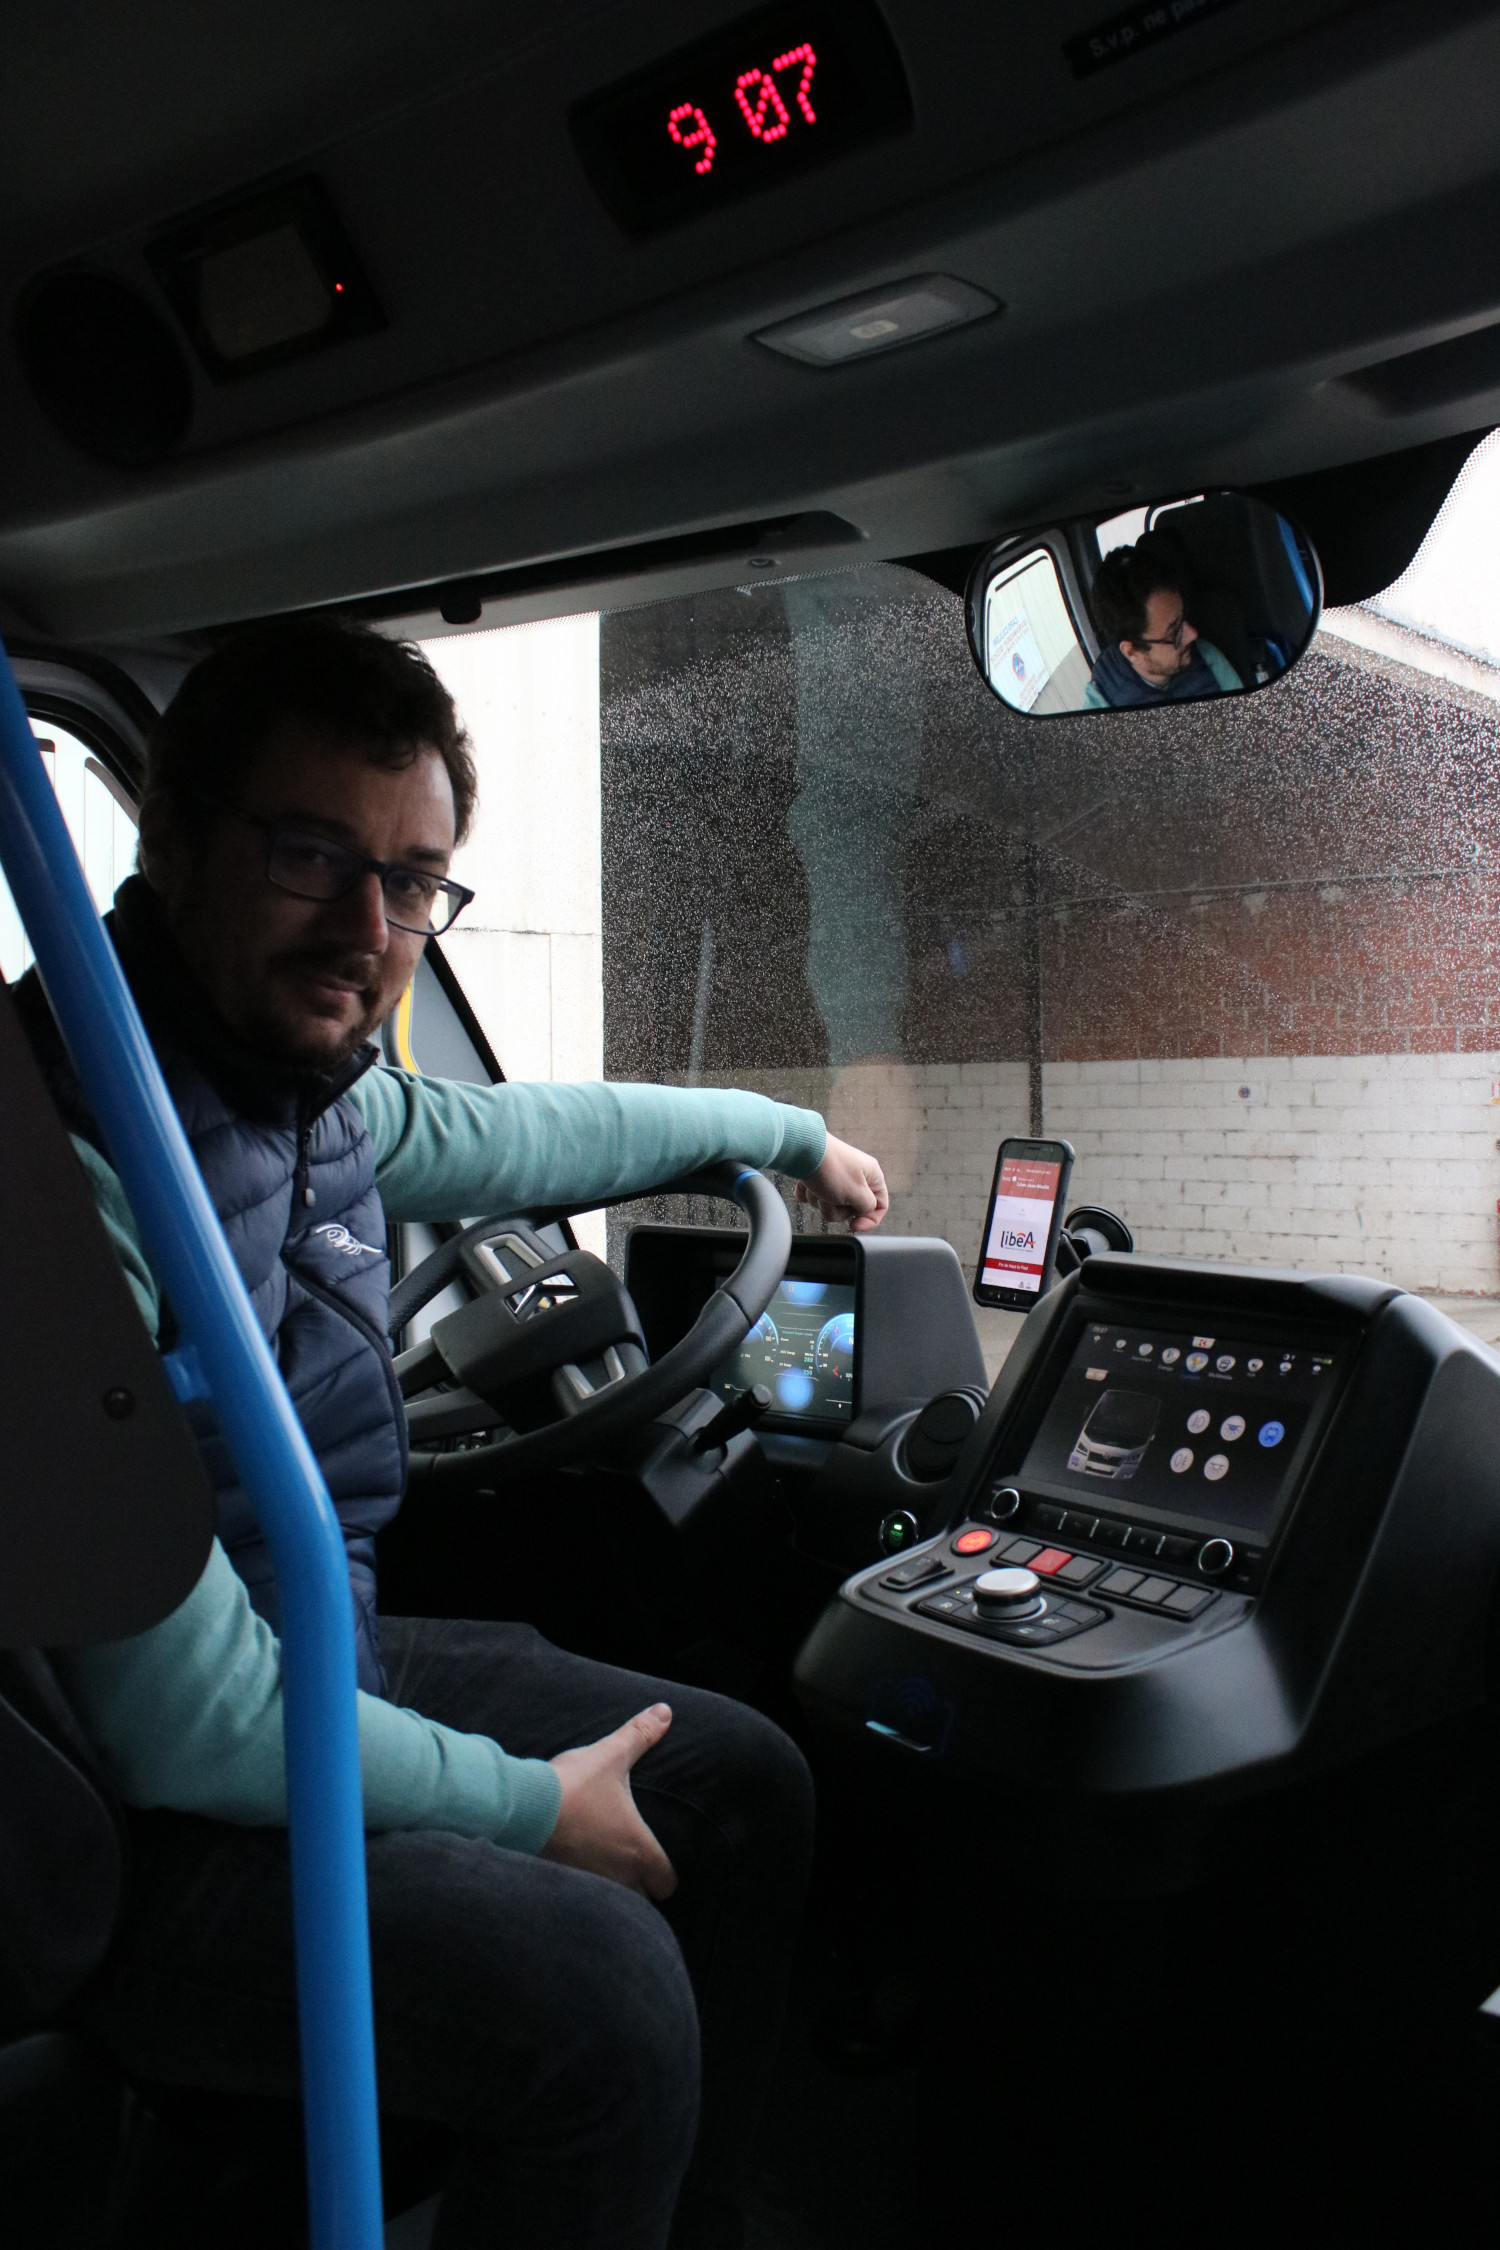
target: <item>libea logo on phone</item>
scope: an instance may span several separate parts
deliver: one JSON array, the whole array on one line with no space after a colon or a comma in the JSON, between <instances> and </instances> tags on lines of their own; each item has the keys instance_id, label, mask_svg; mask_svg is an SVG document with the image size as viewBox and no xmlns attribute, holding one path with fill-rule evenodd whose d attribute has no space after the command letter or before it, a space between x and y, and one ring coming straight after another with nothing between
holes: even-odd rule
<instances>
[{"instance_id":1,"label":"libea logo on phone","mask_svg":"<svg viewBox=\"0 0 1500 2250\"><path fill-rule=\"evenodd\" d=\"M1033 1158L1006 1157L993 1203L983 1262L983 1282L988 1286L1039 1293L1053 1211L1059 1185L1060 1166L1055 1162Z\"/></svg>"}]
</instances>

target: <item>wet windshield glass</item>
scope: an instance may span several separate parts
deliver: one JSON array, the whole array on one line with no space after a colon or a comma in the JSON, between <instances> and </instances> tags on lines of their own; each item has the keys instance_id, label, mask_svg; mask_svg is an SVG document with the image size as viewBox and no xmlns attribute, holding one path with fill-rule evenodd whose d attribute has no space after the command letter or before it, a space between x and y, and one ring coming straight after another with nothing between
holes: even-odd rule
<instances>
[{"instance_id":1,"label":"wet windshield glass","mask_svg":"<svg viewBox=\"0 0 1500 2250\"><path fill-rule=\"evenodd\" d=\"M1000 706L971 668L957 596L906 569L885 566L778 587L729 591L603 617L600 644L605 1069L610 1076L749 1085L825 1112L834 1131L875 1151L888 1170L894 1229L946 1237L972 1276L996 1148L1006 1134L1062 1135L1078 1152L1069 1200L1114 1207L1149 1252L1371 1273L1447 1299L1500 1292L1500 996L1495 973L1497 675L1478 657L1429 662L1409 630L1362 611L1333 617L1293 677L1256 699L1037 724ZM1014 1315L980 1314L992 1365L1015 1329Z\"/></svg>"}]
</instances>

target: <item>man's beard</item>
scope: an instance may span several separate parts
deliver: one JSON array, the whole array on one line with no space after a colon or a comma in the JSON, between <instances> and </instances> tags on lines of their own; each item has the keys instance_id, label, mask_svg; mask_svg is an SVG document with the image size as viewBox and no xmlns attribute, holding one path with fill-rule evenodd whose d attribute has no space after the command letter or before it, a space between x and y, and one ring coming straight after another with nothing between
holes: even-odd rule
<instances>
[{"instance_id":1,"label":"man's beard","mask_svg":"<svg viewBox=\"0 0 1500 2250\"><path fill-rule=\"evenodd\" d=\"M235 1029L240 1039L264 1061L286 1069L327 1074L338 1070L374 1035L388 1010L380 991L378 978L371 975L369 957L320 948L308 948L275 956L268 966L262 998L248 1002ZM290 997L278 1007L283 972L307 969L332 976L358 987L359 1010L353 1023L331 1043L327 1035L333 1028L329 1023L323 1037L300 1031L292 1019L295 1013L304 1013Z\"/></svg>"}]
</instances>

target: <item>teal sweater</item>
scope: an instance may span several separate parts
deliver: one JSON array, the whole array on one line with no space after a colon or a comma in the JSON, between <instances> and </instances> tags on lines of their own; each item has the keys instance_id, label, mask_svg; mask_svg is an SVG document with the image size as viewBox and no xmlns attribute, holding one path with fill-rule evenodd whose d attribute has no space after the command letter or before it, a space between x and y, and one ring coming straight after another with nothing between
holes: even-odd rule
<instances>
[{"instance_id":1,"label":"teal sweater","mask_svg":"<svg viewBox=\"0 0 1500 2250\"><path fill-rule=\"evenodd\" d=\"M568 1202L584 1207L725 1157L803 1177L821 1164L827 1137L821 1117L751 1093L603 1084L509 1084L485 1088L376 1069L351 1094L372 1133L381 1198L391 1221L427 1221ZM113 1782L127 1803L185 1810L244 1824L277 1825L286 1819L279 1645L216 1541L200 1581L179 1609L145 1634L59 1654L57 1667ZM561 1797L557 1777L546 1761L512 1758L486 1737L462 1734L361 1691L358 1718L367 1829L440 1828L536 1853L551 1834ZM117 1177L90 1145L74 1141L128 1279L153 1336L159 1325L160 1293Z\"/></svg>"}]
</instances>

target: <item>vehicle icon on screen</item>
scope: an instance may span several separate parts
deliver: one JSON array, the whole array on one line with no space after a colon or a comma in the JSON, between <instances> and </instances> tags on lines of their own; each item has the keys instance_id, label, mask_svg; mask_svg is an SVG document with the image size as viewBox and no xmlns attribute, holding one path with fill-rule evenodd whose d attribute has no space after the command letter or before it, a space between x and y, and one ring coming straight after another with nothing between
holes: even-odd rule
<instances>
[{"instance_id":1,"label":"vehicle icon on screen","mask_svg":"<svg viewBox=\"0 0 1500 2250\"><path fill-rule=\"evenodd\" d=\"M1116 1388L1106 1390L1087 1418L1068 1460L1068 1469L1104 1479L1124 1482L1135 1475L1154 1435L1159 1415L1159 1401L1152 1395Z\"/></svg>"}]
</instances>

